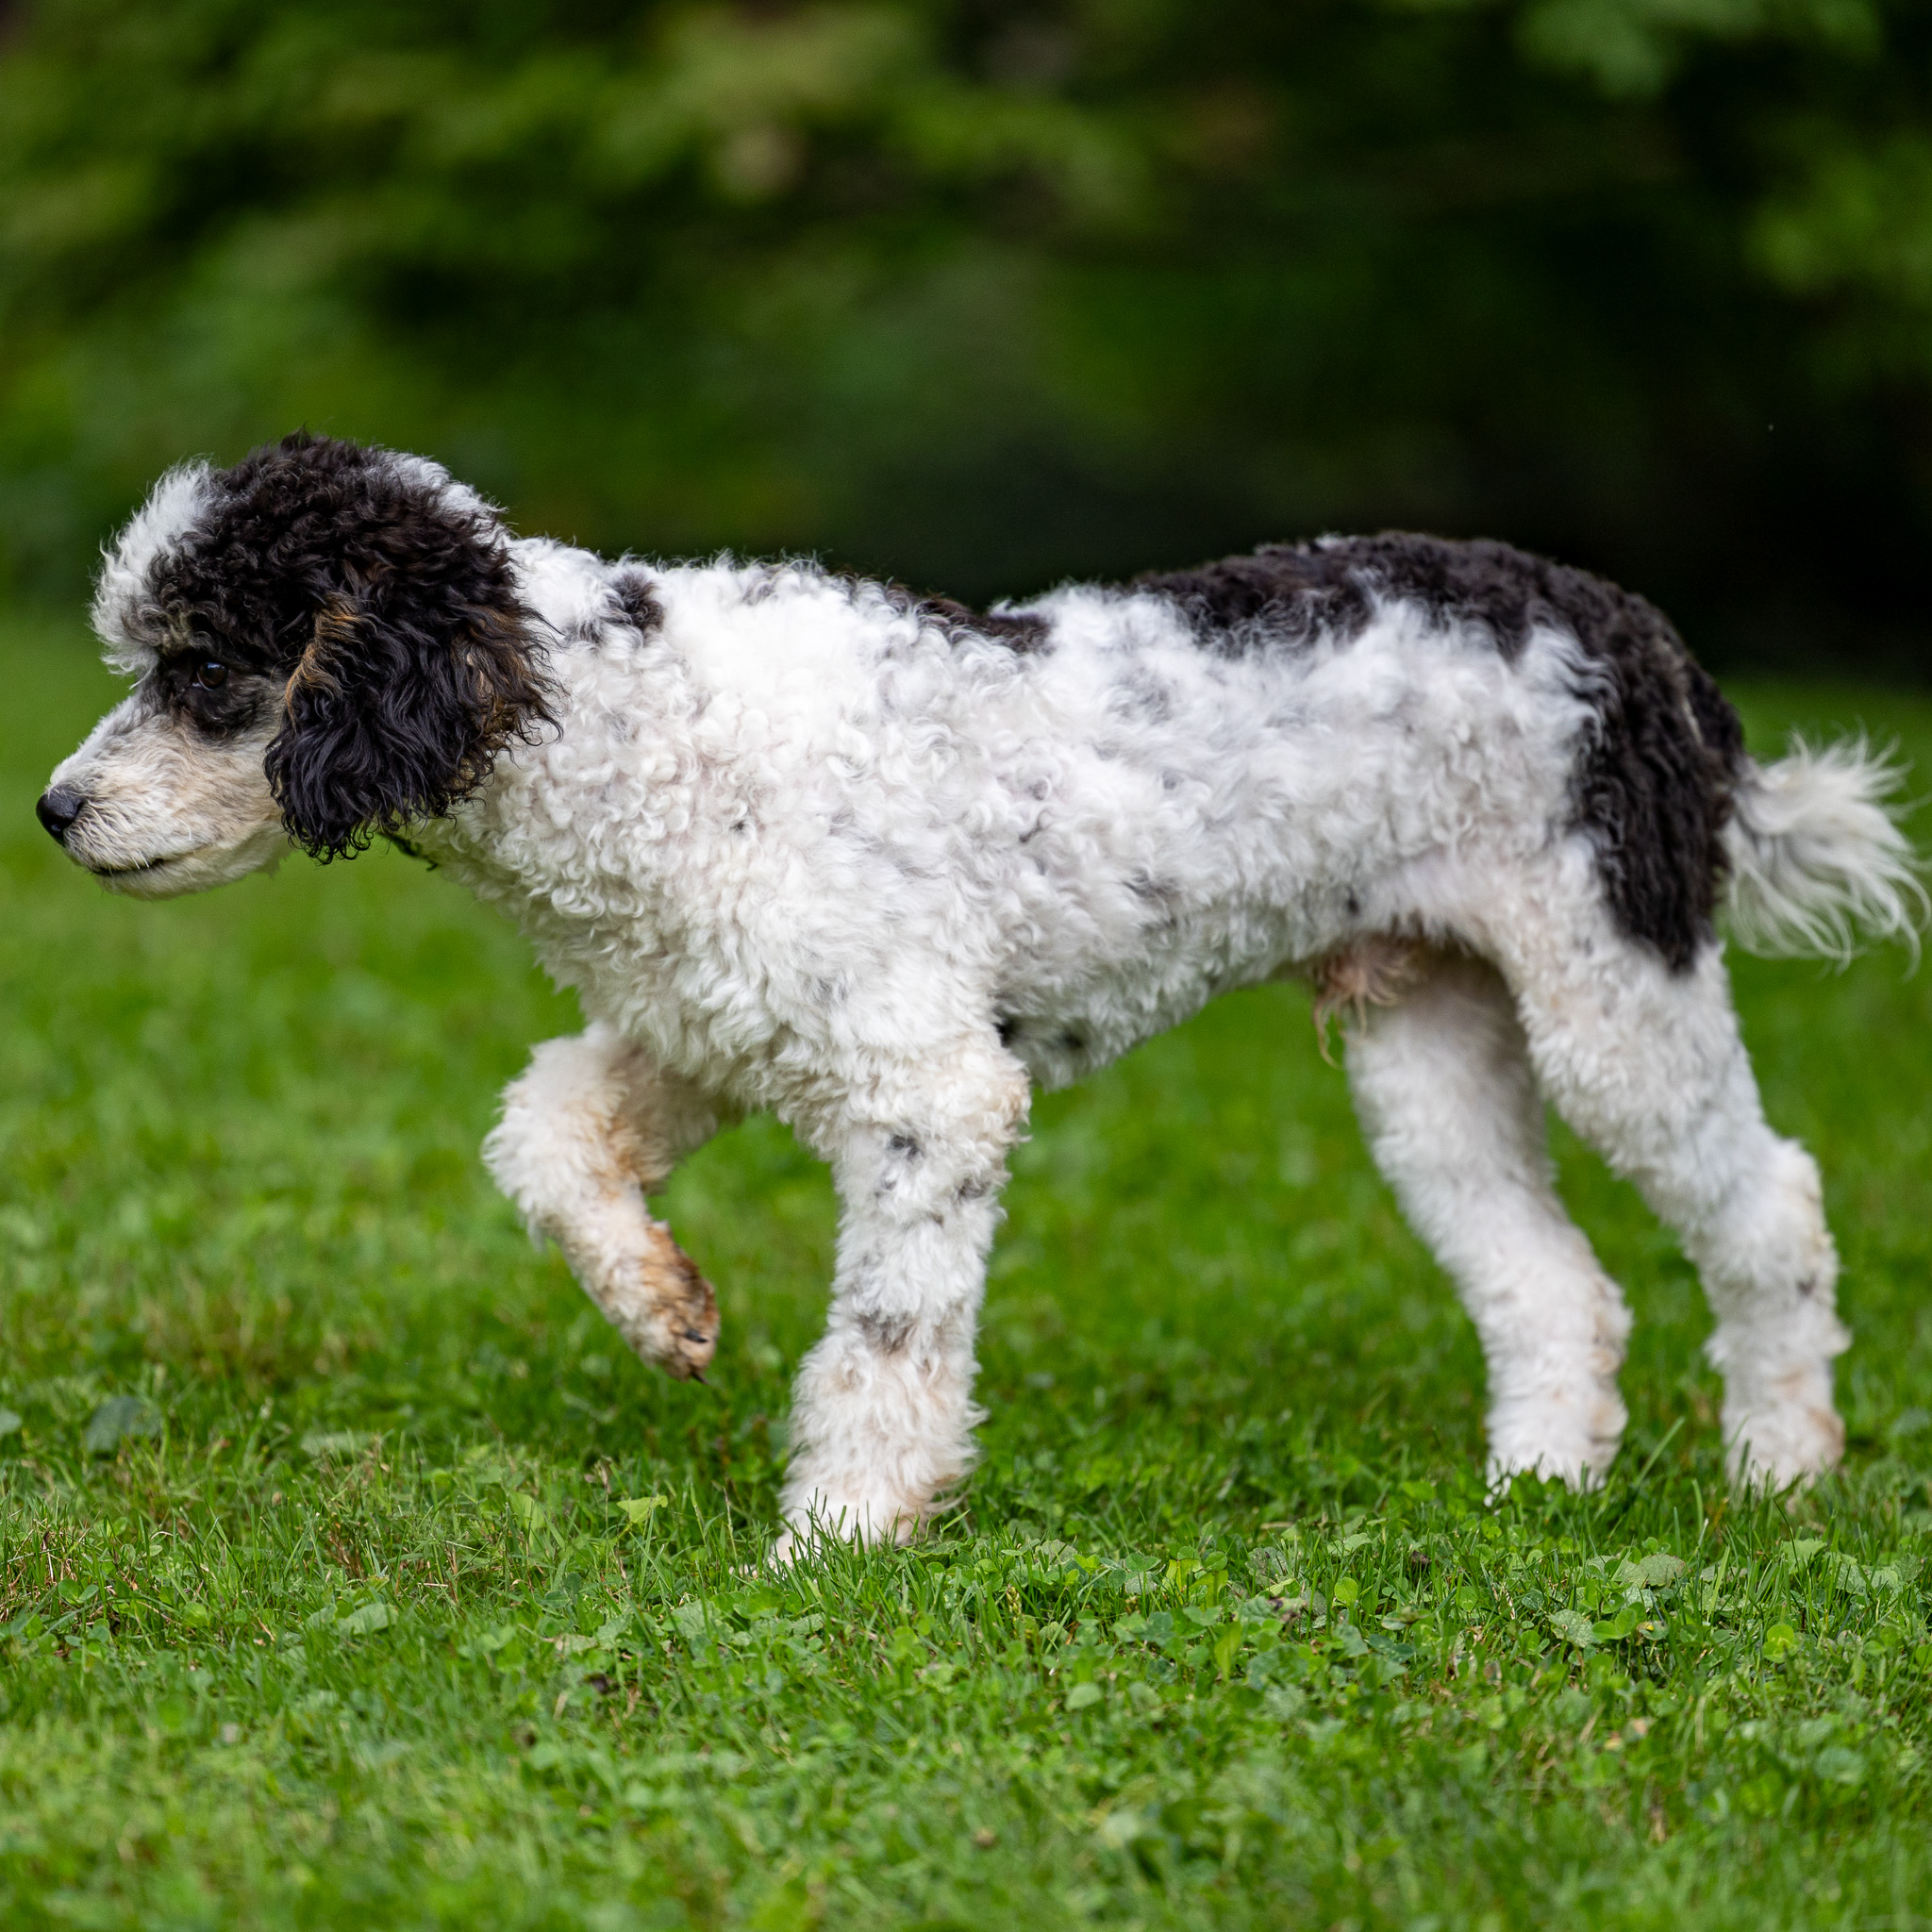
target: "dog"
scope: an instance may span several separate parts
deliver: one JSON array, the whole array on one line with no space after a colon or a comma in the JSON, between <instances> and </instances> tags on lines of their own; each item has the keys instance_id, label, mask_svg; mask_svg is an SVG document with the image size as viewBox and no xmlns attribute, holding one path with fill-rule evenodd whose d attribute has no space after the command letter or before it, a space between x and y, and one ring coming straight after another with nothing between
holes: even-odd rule
<instances>
[{"instance_id":1,"label":"dog","mask_svg":"<svg viewBox=\"0 0 1932 1932\"><path fill-rule=\"evenodd\" d=\"M1653 606L1593 576L1496 543L1395 534L1284 545L1116 587L1075 585L987 611L797 561L617 562L508 529L496 510L428 459L299 434L219 472L204 462L171 471L104 557L92 622L133 690L54 773L38 815L73 859L121 894L158 898L239 879L296 845L326 861L387 836L435 860L519 922L552 976L579 994L586 1030L537 1047L484 1147L492 1175L640 1357L698 1377L719 1337L714 1292L646 1204L679 1158L746 1109L776 1112L832 1170L841 1207L829 1324L799 1371L778 1560L817 1538L907 1539L955 1491L973 1461L974 1328L1008 1151L1024 1129L1032 1086L1064 1086L1235 988L1301 974L1345 1022L1347 1074L1373 1155L1469 1308L1487 1357L1489 1473L1601 1482L1627 1418L1616 1386L1630 1316L1555 1191L1543 1132L1547 1099L1677 1233L1707 1288L1734 1476L1784 1486L1829 1469L1842 1451L1830 1364L1850 1340L1835 1314L1836 1258L1810 1156L1767 1125L1730 999L1719 925L1765 951L1841 953L1856 932L1912 936L1923 906L1914 856L1888 804L1897 775L1858 743L1754 762L1730 707Z\"/></svg>"}]
</instances>

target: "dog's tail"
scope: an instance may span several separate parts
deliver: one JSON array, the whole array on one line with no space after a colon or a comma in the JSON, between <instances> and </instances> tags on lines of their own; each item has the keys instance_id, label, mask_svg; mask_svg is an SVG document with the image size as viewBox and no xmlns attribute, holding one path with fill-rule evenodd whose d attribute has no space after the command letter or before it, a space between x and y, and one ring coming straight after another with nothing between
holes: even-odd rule
<instances>
[{"instance_id":1,"label":"dog's tail","mask_svg":"<svg viewBox=\"0 0 1932 1932\"><path fill-rule=\"evenodd\" d=\"M1849 960L1861 940L1901 939L1916 953L1928 905L1918 856L1900 826L1903 767L1858 738L1813 749L1794 737L1788 757L1768 766L1746 761L1723 836L1728 868L1726 923L1746 950L1780 956L1809 955Z\"/></svg>"}]
</instances>

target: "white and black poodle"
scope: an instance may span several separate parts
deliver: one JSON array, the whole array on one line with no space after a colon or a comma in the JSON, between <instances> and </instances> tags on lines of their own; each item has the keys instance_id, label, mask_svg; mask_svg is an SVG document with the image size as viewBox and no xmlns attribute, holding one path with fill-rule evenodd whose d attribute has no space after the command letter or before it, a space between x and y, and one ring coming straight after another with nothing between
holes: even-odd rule
<instances>
[{"instance_id":1,"label":"white and black poodle","mask_svg":"<svg viewBox=\"0 0 1932 1932\"><path fill-rule=\"evenodd\" d=\"M646 1204L676 1161L732 1117L769 1108L831 1165L842 1206L832 1310L798 1380L780 1557L810 1534L906 1537L971 1465L975 1324L1008 1150L1025 1127L1031 1085L1062 1086L1234 988L1295 974L1353 1013L1347 1069L1374 1155L1464 1297L1489 1359L1491 1469L1591 1481L1617 1451L1626 1307L1553 1190L1541 1103L1547 1097L1677 1231L1707 1285L1734 1469L1780 1483L1829 1468L1841 1448L1830 1361L1846 1345L1815 1163L1768 1126L1732 1008L1717 921L1769 949L1841 950L1855 926L1908 934L1921 902L1912 854L1884 804L1892 774L1854 746L1754 763L1733 712L1656 608L1603 581L1498 544L1393 535L1282 546L1118 587L1076 585L989 614L801 563L614 561L508 530L491 508L426 459L299 435L224 471L194 464L166 475L106 558L93 621L134 690L55 773L39 813L75 861L122 892L153 898L235 880L296 844L320 857L350 855L376 833L406 840L513 915L590 1024L537 1049L485 1147L491 1173L637 1352L683 1376L701 1373L718 1340L713 1293Z\"/></svg>"}]
</instances>

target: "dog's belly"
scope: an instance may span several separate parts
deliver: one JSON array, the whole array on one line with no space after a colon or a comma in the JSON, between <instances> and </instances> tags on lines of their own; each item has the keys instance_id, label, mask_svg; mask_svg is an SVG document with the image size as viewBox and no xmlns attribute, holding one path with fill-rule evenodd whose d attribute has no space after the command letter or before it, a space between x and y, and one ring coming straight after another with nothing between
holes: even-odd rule
<instances>
[{"instance_id":1,"label":"dog's belly","mask_svg":"<svg viewBox=\"0 0 1932 1932\"><path fill-rule=\"evenodd\" d=\"M1339 905L1327 919L1308 906L1177 908L1174 921L1145 935L1141 946L1079 975L1013 974L997 991L993 1016L1003 1042L1024 1064L1035 1081L1050 1091L1069 1084L1191 1017L1221 993L1290 975L1358 939L1362 926Z\"/></svg>"},{"instance_id":2,"label":"dog's belly","mask_svg":"<svg viewBox=\"0 0 1932 1932\"><path fill-rule=\"evenodd\" d=\"M1191 1016L1226 986L1197 983L1165 989L1167 998L1148 1003L1109 986L1085 989L1085 996L1069 996L1026 1011L1002 1010L998 1016L1000 1038L1038 1085L1050 1091L1066 1086L1111 1061L1134 1046ZM1229 985L1253 983L1272 975L1263 970Z\"/></svg>"}]
</instances>

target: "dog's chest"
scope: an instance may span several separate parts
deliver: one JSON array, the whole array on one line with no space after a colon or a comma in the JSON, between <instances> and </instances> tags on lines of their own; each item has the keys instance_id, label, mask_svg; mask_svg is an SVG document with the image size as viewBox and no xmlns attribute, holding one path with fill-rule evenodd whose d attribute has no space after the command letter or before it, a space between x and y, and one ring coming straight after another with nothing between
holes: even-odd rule
<instances>
[{"instance_id":1,"label":"dog's chest","mask_svg":"<svg viewBox=\"0 0 1932 1932\"><path fill-rule=\"evenodd\" d=\"M659 1064L745 1106L779 1105L770 1071L786 1040L782 998L774 998L774 961L732 924L730 868L698 866L702 886L632 859L609 839L573 839L524 800L491 801L506 808L490 816L512 821L511 835L481 836L474 823L444 847L445 863L480 896L501 908L529 939L540 963L553 981L576 992L588 1017L603 1019L648 1048Z\"/></svg>"}]
</instances>

